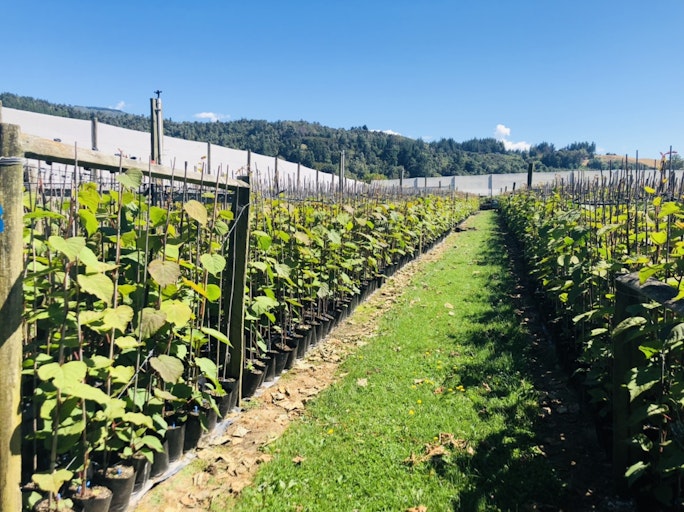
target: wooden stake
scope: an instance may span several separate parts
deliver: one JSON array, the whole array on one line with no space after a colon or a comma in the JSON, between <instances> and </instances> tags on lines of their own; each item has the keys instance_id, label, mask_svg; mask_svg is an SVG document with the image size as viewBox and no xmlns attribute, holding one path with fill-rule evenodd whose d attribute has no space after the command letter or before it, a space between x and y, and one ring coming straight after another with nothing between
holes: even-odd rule
<instances>
[{"instance_id":1,"label":"wooden stake","mask_svg":"<svg viewBox=\"0 0 684 512\"><path fill-rule=\"evenodd\" d=\"M2 209L0 236L0 311L3 320L0 324L0 406L0 489L0 510L7 511L21 510L21 403L22 331L23 292L22 285L23 251L23 192L23 158L17 158L21 153L19 143L20 128L15 125L1 124L0 129L0 205Z\"/></svg>"}]
</instances>

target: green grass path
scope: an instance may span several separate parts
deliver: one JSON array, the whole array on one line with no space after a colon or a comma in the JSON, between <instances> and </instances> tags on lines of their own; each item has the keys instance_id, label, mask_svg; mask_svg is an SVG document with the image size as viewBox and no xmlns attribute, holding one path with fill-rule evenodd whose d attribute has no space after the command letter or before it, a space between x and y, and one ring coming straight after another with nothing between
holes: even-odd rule
<instances>
[{"instance_id":1,"label":"green grass path","mask_svg":"<svg viewBox=\"0 0 684 512\"><path fill-rule=\"evenodd\" d=\"M528 510L539 504L554 506L562 499L562 486L536 446L534 423L538 411L537 398L525 366L530 339L515 313L514 293L515 282L493 211L486 211L468 219L465 230L449 236L441 259L423 265L390 312L382 319L378 336L349 357L339 370L346 375L311 403L302 419L294 423L282 438L268 447L276 458L261 469L255 482L230 509L245 511L404 511L423 506L429 511Z\"/></svg>"}]
</instances>

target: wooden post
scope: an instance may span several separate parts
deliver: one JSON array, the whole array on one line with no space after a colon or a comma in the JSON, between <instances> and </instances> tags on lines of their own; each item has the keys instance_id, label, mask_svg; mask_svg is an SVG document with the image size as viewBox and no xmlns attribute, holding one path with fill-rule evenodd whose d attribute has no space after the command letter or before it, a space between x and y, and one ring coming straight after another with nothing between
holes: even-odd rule
<instances>
[{"instance_id":1,"label":"wooden post","mask_svg":"<svg viewBox=\"0 0 684 512\"><path fill-rule=\"evenodd\" d=\"M278 193L279 189L279 180L280 182L279 175L278 162L278 158L276 155L275 159L274 178L273 189L272 193L274 196Z\"/></svg>"},{"instance_id":2,"label":"wooden post","mask_svg":"<svg viewBox=\"0 0 684 512\"><path fill-rule=\"evenodd\" d=\"M230 360L228 364L228 375L237 380L237 385L241 387L241 382L246 351L244 336L244 292L246 284L246 274L248 258L249 236L250 188L242 187L235 190L235 195L232 207L235 225L229 240L232 255L224 290L227 295L225 303L228 309L227 315L229 319L228 336L231 343L230 354ZM242 180L249 183L249 176Z\"/></svg>"},{"instance_id":3,"label":"wooden post","mask_svg":"<svg viewBox=\"0 0 684 512\"><path fill-rule=\"evenodd\" d=\"M151 159L155 164L160 165L161 163L163 143L163 123L161 98L151 98Z\"/></svg>"},{"instance_id":4,"label":"wooden post","mask_svg":"<svg viewBox=\"0 0 684 512\"><path fill-rule=\"evenodd\" d=\"M207 156L206 160L207 164L207 174L211 174L212 170L211 153L211 143L207 141Z\"/></svg>"},{"instance_id":5,"label":"wooden post","mask_svg":"<svg viewBox=\"0 0 684 512\"><path fill-rule=\"evenodd\" d=\"M19 142L20 129L17 125L1 124L0 129L0 201L2 226L0 230L0 314L3 320L0 324L0 405L0 488L0 510L7 511L21 510L21 407L22 325L23 297L22 281L23 253L23 158L17 158L21 153Z\"/></svg>"},{"instance_id":6,"label":"wooden post","mask_svg":"<svg viewBox=\"0 0 684 512\"><path fill-rule=\"evenodd\" d=\"M632 410L629 391L627 386L632 368L646 363L645 357L638 349L639 339L629 339L627 332L613 337L613 373L612 377L613 399L612 421L613 429L612 453L613 478L616 489L625 491L627 487L625 473L626 469L638 460L640 449L630 442L632 437L640 430L640 425L630 424L630 417ZM651 278L641 285L638 273L632 273L616 278L616 301L613 322L614 328L631 315L628 310L629 307L640 303L654 301L681 315L684 305L670 301L678 294L675 288Z\"/></svg>"},{"instance_id":7,"label":"wooden post","mask_svg":"<svg viewBox=\"0 0 684 512\"><path fill-rule=\"evenodd\" d=\"M345 162L345 152L343 149L341 152L341 156L339 170L339 189L340 197L343 197L344 193L344 184Z\"/></svg>"},{"instance_id":8,"label":"wooden post","mask_svg":"<svg viewBox=\"0 0 684 512\"><path fill-rule=\"evenodd\" d=\"M532 188L532 180L534 169L534 163L532 162L531 161L528 165L527 184L527 188L530 189Z\"/></svg>"}]
</instances>

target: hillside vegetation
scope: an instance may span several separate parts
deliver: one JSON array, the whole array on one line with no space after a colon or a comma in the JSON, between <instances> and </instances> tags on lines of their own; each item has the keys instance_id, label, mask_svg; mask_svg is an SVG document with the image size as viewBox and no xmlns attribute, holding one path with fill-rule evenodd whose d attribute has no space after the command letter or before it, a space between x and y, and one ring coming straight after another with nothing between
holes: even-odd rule
<instances>
[{"instance_id":1,"label":"hillside vegetation","mask_svg":"<svg viewBox=\"0 0 684 512\"><path fill-rule=\"evenodd\" d=\"M164 125L165 135L191 140L201 141L271 156L277 156L324 172L335 173L339 167L341 152L345 150L345 168L348 176L363 180L399 178L402 174L407 178L430 176L472 175L526 172L529 163L533 163L537 172L574 169L584 165L595 168L607 168L608 164L595 158L595 143L577 142L560 149L546 142L533 146L526 152L506 150L503 143L493 138L473 139L461 143L448 138L432 142L371 130L365 126L346 129L327 127L315 122L293 121L238 120L225 122L177 122L166 118ZM147 116L129 114L110 109L53 104L47 101L8 93L0 93L0 100L5 107L58 116L88 120L94 116L104 123L141 131L149 131L149 120Z\"/></svg>"}]
</instances>

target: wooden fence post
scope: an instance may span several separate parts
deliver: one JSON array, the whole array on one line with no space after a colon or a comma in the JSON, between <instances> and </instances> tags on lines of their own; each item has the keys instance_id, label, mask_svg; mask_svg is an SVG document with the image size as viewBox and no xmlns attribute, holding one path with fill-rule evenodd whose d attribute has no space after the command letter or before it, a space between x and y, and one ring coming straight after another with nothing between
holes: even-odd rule
<instances>
[{"instance_id":1,"label":"wooden fence post","mask_svg":"<svg viewBox=\"0 0 684 512\"><path fill-rule=\"evenodd\" d=\"M1 124L0 129L0 204L1 210L0 219L0 297L0 391L0 510L14 511L21 510L21 408L22 330L23 292L22 285L23 249L23 158L17 158L21 153L18 142L20 130L17 125Z\"/></svg>"},{"instance_id":2,"label":"wooden fence post","mask_svg":"<svg viewBox=\"0 0 684 512\"><path fill-rule=\"evenodd\" d=\"M228 374L237 380L237 386L241 386L243 364L245 359L244 314L244 304L249 243L250 187L241 187L236 189L232 209L234 216L234 227L230 236L229 244L232 249L232 260L229 266L226 292L230 294L229 300L226 300L226 307L230 308L228 314L229 321L228 336L231 343L230 352L230 360L228 364ZM244 181L249 182L249 177L242 177Z\"/></svg>"},{"instance_id":3,"label":"wooden fence post","mask_svg":"<svg viewBox=\"0 0 684 512\"><path fill-rule=\"evenodd\" d=\"M613 364L612 385L613 399L612 422L613 429L612 452L613 479L617 490L625 491L627 487L626 470L638 460L640 450L630 441L638 431L639 425L629 424L632 408L629 391L627 386L632 368L645 364L646 360L638 348L640 340L636 339L628 340L628 331L613 337ZM680 315L684 312L679 302L671 302L678 292L667 284L650 278L644 283L640 282L638 272L617 277L613 328L632 315L629 310L630 306L653 301L658 303Z\"/></svg>"}]
</instances>

